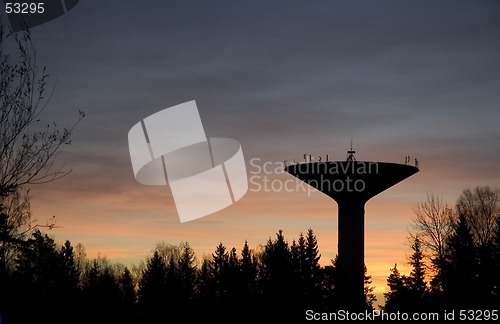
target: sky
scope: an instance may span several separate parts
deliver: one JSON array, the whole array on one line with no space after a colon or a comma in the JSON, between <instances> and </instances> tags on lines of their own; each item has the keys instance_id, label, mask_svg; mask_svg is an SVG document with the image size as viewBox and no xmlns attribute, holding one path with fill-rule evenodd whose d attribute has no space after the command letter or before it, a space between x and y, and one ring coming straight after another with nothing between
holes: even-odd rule
<instances>
[{"instance_id":1,"label":"sky","mask_svg":"<svg viewBox=\"0 0 500 324\"><path fill-rule=\"evenodd\" d=\"M174 244L188 241L199 259L213 252L220 242L240 252L245 241L256 250L281 229L289 243L310 227L317 236L322 265L330 264L337 252L337 203L321 193L279 187L292 177L279 171L281 161L302 160L303 154L328 155L333 160L344 160L352 142L358 160L403 163L406 156L419 159L421 171L368 201L365 207L365 261L381 303L389 270L396 262L403 273L409 248L406 244L413 208L430 193L437 194L452 207L463 190L480 186L500 187L500 3L496 1L338 1L334 0L176 1L110 1L83 0L67 14L32 29L39 64L47 67L53 94L42 118L64 127L73 123L82 109L87 115L73 132L71 145L65 145L56 160L72 172L57 182L31 186L31 209L41 223L55 215L58 227L49 232L58 240L84 244L89 257L103 256L130 266L146 259L159 241ZM250 181L248 193L234 204L218 212L190 222L181 223L168 187L140 185L134 178L128 146L128 130L140 120L156 112L195 99L207 137L228 137L240 141Z\"/></svg>"}]
</instances>

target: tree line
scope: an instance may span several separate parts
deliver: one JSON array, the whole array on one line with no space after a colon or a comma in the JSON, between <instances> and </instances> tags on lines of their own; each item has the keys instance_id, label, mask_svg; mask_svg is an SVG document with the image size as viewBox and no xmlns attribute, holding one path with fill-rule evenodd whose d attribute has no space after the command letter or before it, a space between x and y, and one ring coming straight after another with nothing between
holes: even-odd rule
<instances>
[{"instance_id":1,"label":"tree line","mask_svg":"<svg viewBox=\"0 0 500 324\"><path fill-rule=\"evenodd\" d=\"M20 240L0 239L0 310L3 323L26 323L38 320L64 322L78 314L79 319L92 322L147 323L181 314L192 319L259 319L294 320L303 319L306 310L329 312L345 309L341 292L337 288L342 279L337 268L337 257L324 267L319 262L321 256L316 236L311 228L290 242L285 237L283 231L279 230L263 244L252 249L245 240L240 250L219 243L211 254L199 259L187 241L174 246L165 242L158 243L146 259L130 267L112 262L105 257L87 258L83 244L72 245L69 239L60 245L51 236L34 227L30 235ZM415 208L409 240L411 251L408 261L411 271L407 274L401 274L396 265L389 271L384 303L378 306L387 311L419 312L458 309L498 309L500 302L499 280L500 266L500 192L486 187L478 187L473 190L464 190L453 209L435 195L428 195L427 200ZM365 266L365 310L373 310L376 302L371 279ZM23 205L24 200L18 200L18 204Z\"/></svg>"},{"instance_id":2,"label":"tree line","mask_svg":"<svg viewBox=\"0 0 500 324\"><path fill-rule=\"evenodd\" d=\"M500 190L484 186L464 190L457 200L456 205L452 208L437 195L429 193L427 200L417 205L414 210L409 241L412 253L408 260L411 270L410 275L402 275L395 264L387 279L388 290L385 294L385 310L396 311L418 312L432 310L472 310L489 310L500 309Z\"/></svg>"},{"instance_id":3,"label":"tree line","mask_svg":"<svg viewBox=\"0 0 500 324\"><path fill-rule=\"evenodd\" d=\"M218 244L213 253L198 262L194 251L187 242L175 245L160 242L145 262L131 268L118 263L113 263L104 257L88 259L81 244L74 246L68 240L60 246L47 234L36 229L28 240L16 246L9 260L2 260L4 269L1 281L0 306L5 323L29 322L42 319L64 322L78 314L79 320L124 323L151 323L157 319L187 315L191 319L219 319L244 318L249 319L270 318L295 320L303 318L307 309L330 311L340 304L341 297L336 294L335 260L328 266L319 266L320 252L314 231L310 229L289 244L280 230L259 249L251 249L245 240L239 254L234 246L229 249L222 243ZM370 275L366 275L366 309L373 309L374 298Z\"/></svg>"}]
</instances>

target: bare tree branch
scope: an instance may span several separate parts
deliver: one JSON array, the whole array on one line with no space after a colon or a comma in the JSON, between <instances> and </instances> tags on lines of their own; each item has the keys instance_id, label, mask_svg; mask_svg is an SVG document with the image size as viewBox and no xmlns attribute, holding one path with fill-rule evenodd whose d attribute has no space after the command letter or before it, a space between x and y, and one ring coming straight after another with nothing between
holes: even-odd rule
<instances>
[{"instance_id":1,"label":"bare tree branch","mask_svg":"<svg viewBox=\"0 0 500 324\"><path fill-rule=\"evenodd\" d=\"M467 189L463 191L457 202L457 210L466 217L468 225L471 227L472 232L475 242L480 246L485 246L492 242L495 232L497 219L500 218L500 190L496 189L494 190L487 186L483 187L477 187L473 190Z\"/></svg>"},{"instance_id":2,"label":"bare tree branch","mask_svg":"<svg viewBox=\"0 0 500 324\"><path fill-rule=\"evenodd\" d=\"M455 215L453 211L442 199L442 198L434 194L427 194L427 200L418 204L413 208L412 227L416 233L411 235L415 237L419 237L423 246L431 252L431 257L433 263L442 262L445 258L446 241L452 231L452 226Z\"/></svg>"},{"instance_id":3,"label":"bare tree branch","mask_svg":"<svg viewBox=\"0 0 500 324\"><path fill-rule=\"evenodd\" d=\"M47 105L50 98L45 98L49 75L45 67L40 68L37 63L37 55L29 29L20 34L9 32L2 23L0 27L0 196L6 196L25 185L51 182L64 176L72 171L55 166L55 159L63 144L68 143L73 130L85 115L81 110L75 123L67 128L60 128L54 121L42 126L41 115Z\"/></svg>"}]
</instances>

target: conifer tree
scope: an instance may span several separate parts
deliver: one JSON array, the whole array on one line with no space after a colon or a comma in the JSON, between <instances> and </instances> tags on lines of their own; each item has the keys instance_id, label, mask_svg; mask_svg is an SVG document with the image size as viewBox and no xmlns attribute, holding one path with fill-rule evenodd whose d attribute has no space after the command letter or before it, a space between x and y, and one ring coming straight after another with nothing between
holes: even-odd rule
<instances>
[{"instance_id":1,"label":"conifer tree","mask_svg":"<svg viewBox=\"0 0 500 324\"><path fill-rule=\"evenodd\" d=\"M130 271L127 266L125 267L119 279L119 285L121 292L122 300L122 304L125 311L130 315L135 314L136 299L136 293L134 285L134 280Z\"/></svg>"},{"instance_id":2,"label":"conifer tree","mask_svg":"<svg viewBox=\"0 0 500 324\"><path fill-rule=\"evenodd\" d=\"M178 275L179 285L180 289L178 298L179 302L188 307L192 304L192 298L194 294L195 289L196 271L196 261L195 254L194 250L190 247L189 243L186 242L181 245L181 253L180 258L178 264L178 269L179 273Z\"/></svg>"},{"instance_id":3,"label":"conifer tree","mask_svg":"<svg viewBox=\"0 0 500 324\"><path fill-rule=\"evenodd\" d=\"M299 299L300 293L293 284L296 278L292 263L291 253L289 247L281 229L276 234L276 238L273 240L269 239L266 245L262 256L263 286L263 295L264 311L268 312L273 319L287 320L284 316L294 318L302 311L300 307ZM276 302L277 299L281 301L279 306Z\"/></svg>"},{"instance_id":4,"label":"conifer tree","mask_svg":"<svg viewBox=\"0 0 500 324\"><path fill-rule=\"evenodd\" d=\"M372 276L368 274L366 265L364 265L364 290L365 302L365 306L367 310L373 310L375 306L373 306L376 301L376 297L374 293L375 287L372 286Z\"/></svg>"},{"instance_id":5,"label":"conifer tree","mask_svg":"<svg viewBox=\"0 0 500 324\"><path fill-rule=\"evenodd\" d=\"M415 295L416 299L424 298L428 291L426 280L425 266L424 259L421 242L418 236L416 236L413 242L411 247L413 251L412 255L410 256L410 260L409 264L413 267L408 278L411 286L411 290Z\"/></svg>"},{"instance_id":6,"label":"conifer tree","mask_svg":"<svg viewBox=\"0 0 500 324\"><path fill-rule=\"evenodd\" d=\"M167 283L167 267L164 260L156 250L151 258L148 259L146 269L143 271L141 279L139 283L139 289L138 293L140 310L142 317L145 321L152 321L156 318L159 318L164 312L166 305L168 308L167 301L168 288Z\"/></svg>"},{"instance_id":7,"label":"conifer tree","mask_svg":"<svg viewBox=\"0 0 500 324\"><path fill-rule=\"evenodd\" d=\"M120 309L120 315L116 316L116 321L120 323L128 323L133 324L138 323L139 319L138 309L137 304L137 296L133 278L132 274L126 266L119 277L119 285L121 298Z\"/></svg>"},{"instance_id":8,"label":"conifer tree","mask_svg":"<svg viewBox=\"0 0 500 324\"><path fill-rule=\"evenodd\" d=\"M303 275L305 286L306 306L313 306L319 304L322 296L320 287L321 277L319 260L321 256L320 254L316 236L311 228L309 228L306 235L303 262Z\"/></svg>"},{"instance_id":9,"label":"conifer tree","mask_svg":"<svg viewBox=\"0 0 500 324\"><path fill-rule=\"evenodd\" d=\"M208 314L214 306L216 302L214 299L216 287L215 282L213 275L212 261L209 257L205 257L202 262L201 266L197 273L196 288L196 307L200 315Z\"/></svg>"},{"instance_id":10,"label":"conifer tree","mask_svg":"<svg viewBox=\"0 0 500 324\"><path fill-rule=\"evenodd\" d=\"M241 290L241 274L240 261L238 258L237 252L235 247L232 247L228 255L227 273L228 287L229 298L231 299L235 298L236 299L240 298Z\"/></svg>"},{"instance_id":11,"label":"conifer tree","mask_svg":"<svg viewBox=\"0 0 500 324\"><path fill-rule=\"evenodd\" d=\"M402 276L397 268L397 264L395 264L393 268L390 269L390 274L387 279L388 291L384 293L385 301L384 309L391 312L397 311L405 309L405 304L407 301L408 290L405 281L406 281L404 276Z\"/></svg>"},{"instance_id":12,"label":"conifer tree","mask_svg":"<svg viewBox=\"0 0 500 324\"><path fill-rule=\"evenodd\" d=\"M23 315L27 321L34 321L38 318L44 321L48 320L47 311L54 312L54 316L58 315L54 309L54 304L62 304L64 301L65 273L63 265L63 260L56 246L54 239L36 229L31 238L23 246L17 260L16 270L14 274L15 288L11 297L13 304L13 311ZM22 311L28 304L30 308L30 312Z\"/></svg>"},{"instance_id":13,"label":"conifer tree","mask_svg":"<svg viewBox=\"0 0 500 324\"><path fill-rule=\"evenodd\" d=\"M68 293L74 293L78 287L80 275L79 269L77 268L73 248L69 240L66 240L62 247L60 252L62 259L64 271L64 279L68 289Z\"/></svg>"},{"instance_id":14,"label":"conifer tree","mask_svg":"<svg viewBox=\"0 0 500 324\"><path fill-rule=\"evenodd\" d=\"M338 256L331 260L331 264L324 266L321 270L321 282L322 302L318 305L318 309L329 311L335 310L339 309L338 294L337 287L338 283L337 280L336 265L338 261Z\"/></svg>"},{"instance_id":15,"label":"conifer tree","mask_svg":"<svg viewBox=\"0 0 500 324\"><path fill-rule=\"evenodd\" d=\"M244 284L243 289L247 291L250 295L255 289L256 284L257 268L257 263L255 257L249 247L246 239L244 245L241 252L241 264L242 280Z\"/></svg>"},{"instance_id":16,"label":"conifer tree","mask_svg":"<svg viewBox=\"0 0 500 324\"><path fill-rule=\"evenodd\" d=\"M429 289L426 280L426 266L424 262L424 255L420 238L415 236L411 246L413 252L410 257L409 264L412 268L410 275L406 277L409 294L409 300L405 301L408 304L406 308L416 312L428 309L432 306L429 300Z\"/></svg>"},{"instance_id":17,"label":"conifer tree","mask_svg":"<svg viewBox=\"0 0 500 324\"><path fill-rule=\"evenodd\" d=\"M478 306L476 302L482 296L478 296L478 284L477 280L479 267L476 247L471 229L468 224L467 219L464 214L460 214L458 220L453 227L453 232L447 243L448 251L448 264L447 268L448 276L448 294L447 299L450 307L457 308Z\"/></svg>"},{"instance_id":18,"label":"conifer tree","mask_svg":"<svg viewBox=\"0 0 500 324\"><path fill-rule=\"evenodd\" d=\"M215 297L218 302L225 299L228 292L227 271L229 259L229 255L225 247L221 241L212 255L212 275L214 280L215 286Z\"/></svg>"},{"instance_id":19,"label":"conifer tree","mask_svg":"<svg viewBox=\"0 0 500 324\"><path fill-rule=\"evenodd\" d=\"M247 304L251 303L256 304L255 300L257 295L257 262L255 257L249 247L246 239L241 252L240 266L241 270L241 292L243 301Z\"/></svg>"}]
</instances>

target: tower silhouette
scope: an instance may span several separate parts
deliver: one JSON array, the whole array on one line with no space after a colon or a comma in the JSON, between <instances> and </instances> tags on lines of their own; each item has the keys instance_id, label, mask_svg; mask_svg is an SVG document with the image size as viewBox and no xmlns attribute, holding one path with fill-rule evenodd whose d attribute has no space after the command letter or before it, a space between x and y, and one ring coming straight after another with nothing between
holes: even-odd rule
<instances>
[{"instance_id":1,"label":"tower silhouette","mask_svg":"<svg viewBox=\"0 0 500 324\"><path fill-rule=\"evenodd\" d=\"M341 307L345 309L356 310L361 310L365 307L364 296L364 225L365 205L368 200L419 171L418 165L412 166L407 163L403 164L382 162L357 161L354 156L355 152L352 147L347 153L347 161L308 162L286 165L285 171L325 194L335 200L338 205L338 261L336 265L338 270L337 291L339 292Z\"/></svg>"}]
</instances>

